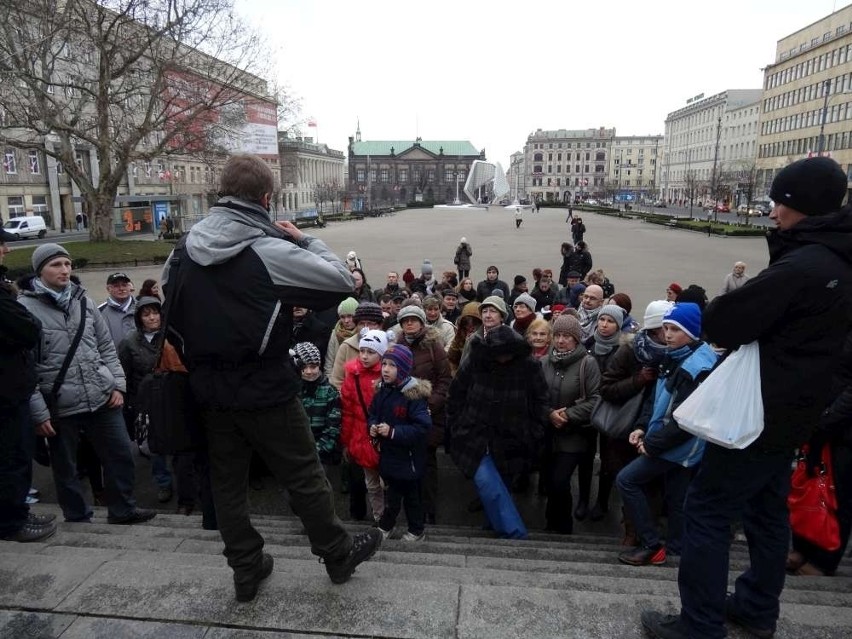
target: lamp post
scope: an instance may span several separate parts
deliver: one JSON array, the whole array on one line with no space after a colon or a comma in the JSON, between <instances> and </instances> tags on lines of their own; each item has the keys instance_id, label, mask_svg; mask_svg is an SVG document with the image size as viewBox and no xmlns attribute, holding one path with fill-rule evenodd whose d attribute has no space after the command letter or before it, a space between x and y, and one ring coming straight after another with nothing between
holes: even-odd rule
<instances>
[{"instance_id":1,"label":"lamp post","mask_svg":"<svg viewBox=\"0 0 852 639\"><path fill-rule=\"evenodd\" d=\"M824 102L821 113L821 119L820 130L818 140L817 156L821 156L825 148L825 137L824 132L827 116L827 110L829 101L829 97L831 82L830 78L823 81ZM840 93L836 93L831 97L835 97L838 95L850 95L852 92L848 87L847 89Z\"/></svg>"},{"instance_id":2,"label":"lamp post","mask_svg":"<svg viewBox=\"0 0 852 639\"><path fill-rule=\"evenodd\" d=\"M459 188L460 172L456 169L455 175L455 179L456 193L454 203L455 206L461 204L459 197Z\"/></svg>"},{"instance_id":3,"label":"lamp post","mask_svg":"<svg viewBox=\"0 0 852 639\"><path fill-rule=\"evenodd\" d=\"M717 177L717 167L719 147L721 131L721 113L717 118L717 124L716 141L714 153L714 159L711 186L711 195L713 200L714 222L716 222L718 217L717 204L717 195L716 191Z\"/></svg>"}]
</instances>

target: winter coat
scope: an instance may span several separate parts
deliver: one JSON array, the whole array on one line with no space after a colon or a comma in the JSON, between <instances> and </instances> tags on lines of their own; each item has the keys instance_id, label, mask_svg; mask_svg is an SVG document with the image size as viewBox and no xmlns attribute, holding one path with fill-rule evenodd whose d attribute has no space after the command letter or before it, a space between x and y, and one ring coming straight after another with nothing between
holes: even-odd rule
<instances>
[{"instance_id":1,"label":"winter coat","mask_svg":"<svg viewBox=\"0 0 852 639\"><path fill-rule=\"evenodd\" d=\"M328 341L325 352L323 371L326 377L330 378L333 370L337 353L342 342L351 337L357 333L357 328L354 328L350 331L343 328L338 320L331 332Z\"/></svg>"},{"instance_id":2,"label":"winter coat","mask_svg":"<svg viewBox=\"0 0 852 639\"><path fill-rule=\"evenodd\" d=\"M316 346L320 353L321 359L321 367L323 366L327 356L327 349L329 340L330 328L313 312L309 311L298 326L294 326L290 347L301 342L309 342Z\"/></svg>"},{"instance_id":3,"label":"winter coat","mask_svg":"<svg viewBox=\"0 0 852 639\"><path fill-rule=\"evenodd\" d=\"M336 353L332 367L332 371L328 381L336 388L340 390L344 380L346 364L352 360L358 357L360 340L361 340L360 334L356 331L352 336L341 342Z\"/></svg>"},{"instance_id":4,"label":"winter coat","mask_svg":"<svg viewBox=\"0 0 852 639\"><path fill-rule=\"evenodd\" d=\"M454 259L454 263L458 270L462 270L469 271L471 268L472 249L469 243L462 243L457 247Z\"/></svg>"},{"instance_id":5,"label":"winter coat","mask_svg":"<svg viewBox=\"0 0 852 639\"><path fill-rule=\"evenodd\" d=\"M540 363L531 356L531 346L513 331L492 331L487 339L473 339L470 356L463 361L450 387L447 405L447 424L450 431L451 455L455 463L466 477L472 478L486 452L490 453L500 473L505 477L510 478L528 471L538 454L548 418L549 399ZM507 341L499 342L494 338L495 334L508 335ZM508 355L511 359L500 363L496 358Z\"/></svg>"},{"instance_id":6,"label":"winter coat","mask_svg":"<svg viewBox=\"0 0 852 639\"><path fill-rule=\"evenodd\" d=\"M381 476L385 478L409 481L419 479L426 473L427 441L432 424L427 403L428 399L434 392L428 381L412 377L401 387L377 382L375 394L370 405L368 423L373 424L385 423L392 427L389 436L375 438L380 449L379 458L379 468Z\"/></svg>"},{"instance_id":7,"label":"winter coat","mask_svg":"<svg viewBox=\"0 0 852 639\"><path fill-rule=\"evenodd\" d=\"M340 455L338 446L341 426L341 408L339 391L329 384L324 375L312 382L302 380L302 386L300 397L303 406L308 417L310 426L316 445L316 449L321 461L325 463L339 463Z\"/></svg>"},{"instance_id":8,"label":"winter coat","mask_svg":"<svg viewBox=\"0 0 852 639\"><path fill-rule=\"evenodd\" d=\"M673 413L710 373L718 359L718 355L705 342L698 342L688 347L681 347L686 353L679 359L675 359L678 355L667 356L661 365L661 375L656 384L654 404L651 417L644 436L644 446L649 456L662 458L685 467L691 467L697 464L703 456L705 441L694 436L680 429L673 417Z\"/></svg>"},{"instance_id":9,"label":"winter coat","mask_svg":"<svg viewBox=\"0 0 852 639\"><path fill-rule=\"evenodd\" d=\"M530 294L536 300L537 306L537 311L541 311L544 307L548 307L552 305L557 296L556 284L552 283L550 287L547 291L541 290L537 285Z\"/></svg>"},{"instance_id":10,"label":"winter coat","mask_svg":"<svg viewBox=\"0 0 852 639\"><path fill-rule=\"evenodd\" d=\"M368 284L364 283L362 287L360 292L353 292L352 296L359 302L374 302L375 298L374 294L371 288Z\"/></svg>"},{"instance_id":11,"label":"winter coat","mask_svg":"<svg viewBox=\"0 0 852 639\"><path fill-rule=\"evenodd\" d=\"M438 334L445 350L448 349L454 338L456 330L454 324L440 315L439 318L433 323L428 323L427 327L435 330Z\"/></svg>"},{"instance_id":12,"label":"winter coat","mask_svg":"<svg viewBox=\"0 0 852 639\"><path fill-rule=\"evenodd\" d=\"M118 356L125 374L127 382L127 393L125 404L129 407L138 407L137 396L140 383L144 377L153 371L157 363L159 348L163 338L162 333L158 331L151 342L147 340L143 332L135 330L120 342L118 349Z\"/></svg>"},{"instance_id":13,"label":"winter coat","mask_svg":"<svg viewBox=\"0 0 852 639\"><path fill-rule=\"evenodd\" d=\"M399 284L392 286L388 284L383 288L374 291L374 302L379 303L381 298L386 294L388 294L392 296L402 290Z\"/></svg>"},{"instance_id":14,"label":"winter coat","mask_svg":"<svg viewBox=\"0 0 852 639\"><path fill-rule=\"evenodd\" d=\"M454 376L459 367L466 344L467 338L462 336L460 328L462 322L465 317L476 317L481 327L481 321L479 313L479 304L473 304L464 306L460 316L456 323L457 329L457 334L447 352L448 359L451 367L451 372Z\"/></svg>"},{"instance_id":15,"label":"winter coat","mask_svg":"<svg viewBox=\"0 0 852 639\"><path fill-rule=\"evenodd\" d=\"M57 417L93 412L103 407L109 400L114 390L126 392L126 379L107 325L91 298L86 298L85 329L59 392L57 403ZM31 289L23 291L19 300L42 324L41 341L36 354L36 371L40 383L30 397L31 422L39 424L51 418L44 396L49 394L81 321L80 301L85 295L85 289L71 282L72 292L68 314L56 305L52 297L45 293L38 293Z\"/></svg>"},{"instance_id":16,"label":"winter coat","mask_svg":"<svg viewBox=\"0 0 852 639\"><path fill-rule=\"evenodd\" d=\"M476 288L476 300L480 302L484 301L488 297L494 294L493 291L499 288L503 293L503 299L508 302L510 294L510 290L506 282L498 279L492 282L486 279L479 282Z\"/></svg>"},{"instance_id":17,"label":"winter coat","mask_svg":"<svg viewBox=\"0 0 852 639\"><path fill-rule=\"evenodd\" d=\"M721 295L740 288L750 279L750 276L743 274L738 277L731 273L729 273L724 280L719 294Z\"/></svg>"},{"instance_id":18,"label":"winter coat","mask_svg":"<svg viewBox=\"0 0 852 639\"><path fill-rule=\"evenodd\" d=\"M452 378L449 361L440 336L434 328L430 327L425 330L423 334L409 343L401 334L397 341L408 346L412 352L414 363L412 368L411 375L421 380L430 382L431 392L428 401L433 427L430 432L429 445L435 447L443 442L445 424L446 420L445 409L449 388Z\"/></svg>"},{"instance_id":19,"label":"winter coat","mask_svg":"<svg viewBox=\"0 0 852 639\"><path fill-rule=\"evenodd\" d=\"M548 406L548 413L556 409L567 408L568 422L564 428L556 429L548 420L553 452L586 452L589 440L590 418L593 409L599 398L600 371L594 359L590 357L585 347L579 344L566 359L557 360L552 352L541 360L542 369L549 393ZM580 381L581 370L584 377L582 388ZM581 390L585 391L585 398L582 394Z\"/></svg>"},{"instance_id":20,"label":"winter coat","mask_svg":"<svg viewBox=\"0 0 852 639\"><path fill-rule=\"evenodd\" d=\"M340 392L342 420L341 425L340 442L355 463L364 468L378 468L379 459L377 450L373 446L369 434L367 415L375 390L375 383L381 378L381 362L377 363L368 369L356 358L346 363L344 380ZM359 397L358 387L362 393Z\"/></svg>"},{"instance_id":21,"label":"winter coat","mask_svg":"<svg viewBox=\"0 0 852 639\"><path fill-rule=\"evenodd\" d=\"M105 320L113 340L116 348L128 334L136 329L135 320L135 315L137 303L136 299L131 297L129 307L124 311L106 301L99 305L98 308Z\"/></svg>"},{"instance_id":22,"label":"winter coat","mask_svg":"<svg viewBox=\"0 0 852 639\"><path fill-rule=\"evenodd\" d=\"M317 310L335 306L353 293L353 280L345 264L320 240L304 234L297 242L270 221L267 211L259 205L225 196L188 233L177 272L173 272L174 250L166 265L161 280L165 292L180 285L180 293L169 313L169 341L181 341L192 390L196 400L208 408L224 410L258 410L284 405L298 396L302 383L290 359L289 348L293 335L292 308L296 306Z\"/></svg>"},{"instance_id":23,"label":"winter coat","mask_svg":"<svg viewBox=\"0 0 852 639\"><path fill-rule=\"evenodd\" d=\"M788 453L808 439L820 415L831 399L831 380L840 362L839 356L850 328L849 319L852 315L852 208L848 207L836 213L806 217L786 231L772 230L767 235L769 250L769 266L740 288L718 297L709 303L703 314L703 327L709 342L730 350L757 340L760 348L761 385L764 410L764 431L752 445L758 450Z\"/></svg>"},{"instance_id":24,"label":"winter coat","mask_svg":"<svg viewBox=\"0 0 852 639\"><path fill-rule=\"evenodd\" d=\"M29 400L37 384L34 351L40 340L40 321L16 300L17 296L11 286L2 281L5 268L0 266L0 408L15 406Z\"/></svg>"},{"instance_id":25,"label":"winter coat","mask_svg":"<svg viewBox=\"0 0 852 639\"><path fill-rule=\"evenodd\" d=\"M642 369L642 365L636 357L633 350L633 335L622 335L619 346L609 360L607 369L602 372L600 388L600 394L603 400L619 405L624 403L637 394L645 389L646 385L641 382L638 373Z\"/></svg>"}]
</instances>

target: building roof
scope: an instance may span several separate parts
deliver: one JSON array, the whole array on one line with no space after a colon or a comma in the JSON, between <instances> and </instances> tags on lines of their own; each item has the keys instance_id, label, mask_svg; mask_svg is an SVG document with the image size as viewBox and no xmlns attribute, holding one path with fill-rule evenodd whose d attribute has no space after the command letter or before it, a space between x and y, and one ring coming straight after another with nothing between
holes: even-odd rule
<instances>
[{"instance_id":1,"label":"building roof","mask_svg":"<svg viewBox=\"0 0 852 639\"><path fill-rule=\"evenodd\" d=\"M407 140L403 141L354 141L354 154L360 156L372 155L381 156L389 156L393 147L395 155L399 155L414 146L415 141ZM447 140L443 141L419 140L420 147L438 156L442 147L445 156L479 156L479 151L468 141L459 141Z\"/></svg>"}]
</instances>

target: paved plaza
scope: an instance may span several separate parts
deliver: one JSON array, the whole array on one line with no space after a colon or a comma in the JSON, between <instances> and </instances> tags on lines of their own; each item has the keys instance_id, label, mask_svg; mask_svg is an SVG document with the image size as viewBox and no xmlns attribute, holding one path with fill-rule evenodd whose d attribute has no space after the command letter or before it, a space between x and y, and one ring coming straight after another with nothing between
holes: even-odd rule
<instances>
[{"instance_id":1,"label":"paved plaza","mask_svg":"<svg viewBox=\"0 0 852 639\"><path fill-rule=\"evenodd\" d=\"M332 223L323 229L308 228L304 231L321 238L341 257L354 249L362 260L369 284L375 288L383 286L388 269L403 272L409 266L417 276L424 257L431 260L437 277L443 270L454 270L453 257L459 239L464 235L473 246L472 277L476 283L485 277L486 266L493 264L500 268L500 277L511 285L514 274L524 274L532 286L532 268L551 268L557 276L561 264L560 243L570 240L569 225L565 223L567 210L542 208L538 214L528 212L520 229L515 229L514 212L491 206L490 210L444 211L437 209L418 209L402 211L393 215L342 223ZM630 294L634 304L634 315L640 319L645 305L651 300L663 298L668 284L675 280L684 286L695 283L705 286L710 297L716 295L723 279L737 260L746 261L749 275L754 275L767 265L766 241L762 237L730 238L679 230L634 220L577 211L588 229L585 237L593 257L595 268L603 268L618 290ZM106 270L89 269L78 274L98 302L105 297ZM160 278L160 267L124 268L138 287L147 277Z\"/></svg>"}]
</instances>

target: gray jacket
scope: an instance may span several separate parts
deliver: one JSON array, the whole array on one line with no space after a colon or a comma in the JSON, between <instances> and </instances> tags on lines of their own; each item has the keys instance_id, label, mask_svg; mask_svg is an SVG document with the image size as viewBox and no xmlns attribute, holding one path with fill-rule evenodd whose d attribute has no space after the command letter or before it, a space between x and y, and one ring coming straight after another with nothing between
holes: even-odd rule
<instances>
[{"instance_id":1,"label":"gray jacket","mask_svg":"<svg viewBox=\"0 0 852 639\"><path fill-rule=\"evenodd\" d=\"M113 390L126 391L125 375L118 359L116 349L106 323L92 300L87 297L86 324L81 340L59 392L57 411L59 417L97 411L107 403ZM31 420L35 424L39 424L51 418L43 396L50 392L80 323L80 301L86 291L75 284L70 284L73 288L69 315L60 309L49 295L37 293L31 290L23 291L18 301L42 322L41 341L37 351L36 370L39 382L30 399Z\"/></svg>"},{"instance_id":2,"label":"gray jacket","mask_svg":"<svg viewBox=\"0 0 852 639\"><path fill-rule=\"evenodd\" d=\"M135 314L137 303L136 298L131 298L131 303L126 311L111 305L106 301L99 305L98 309L104 318L116 348L130 333L136 329L135 320Z\"/></svg>"}]
</instances>

